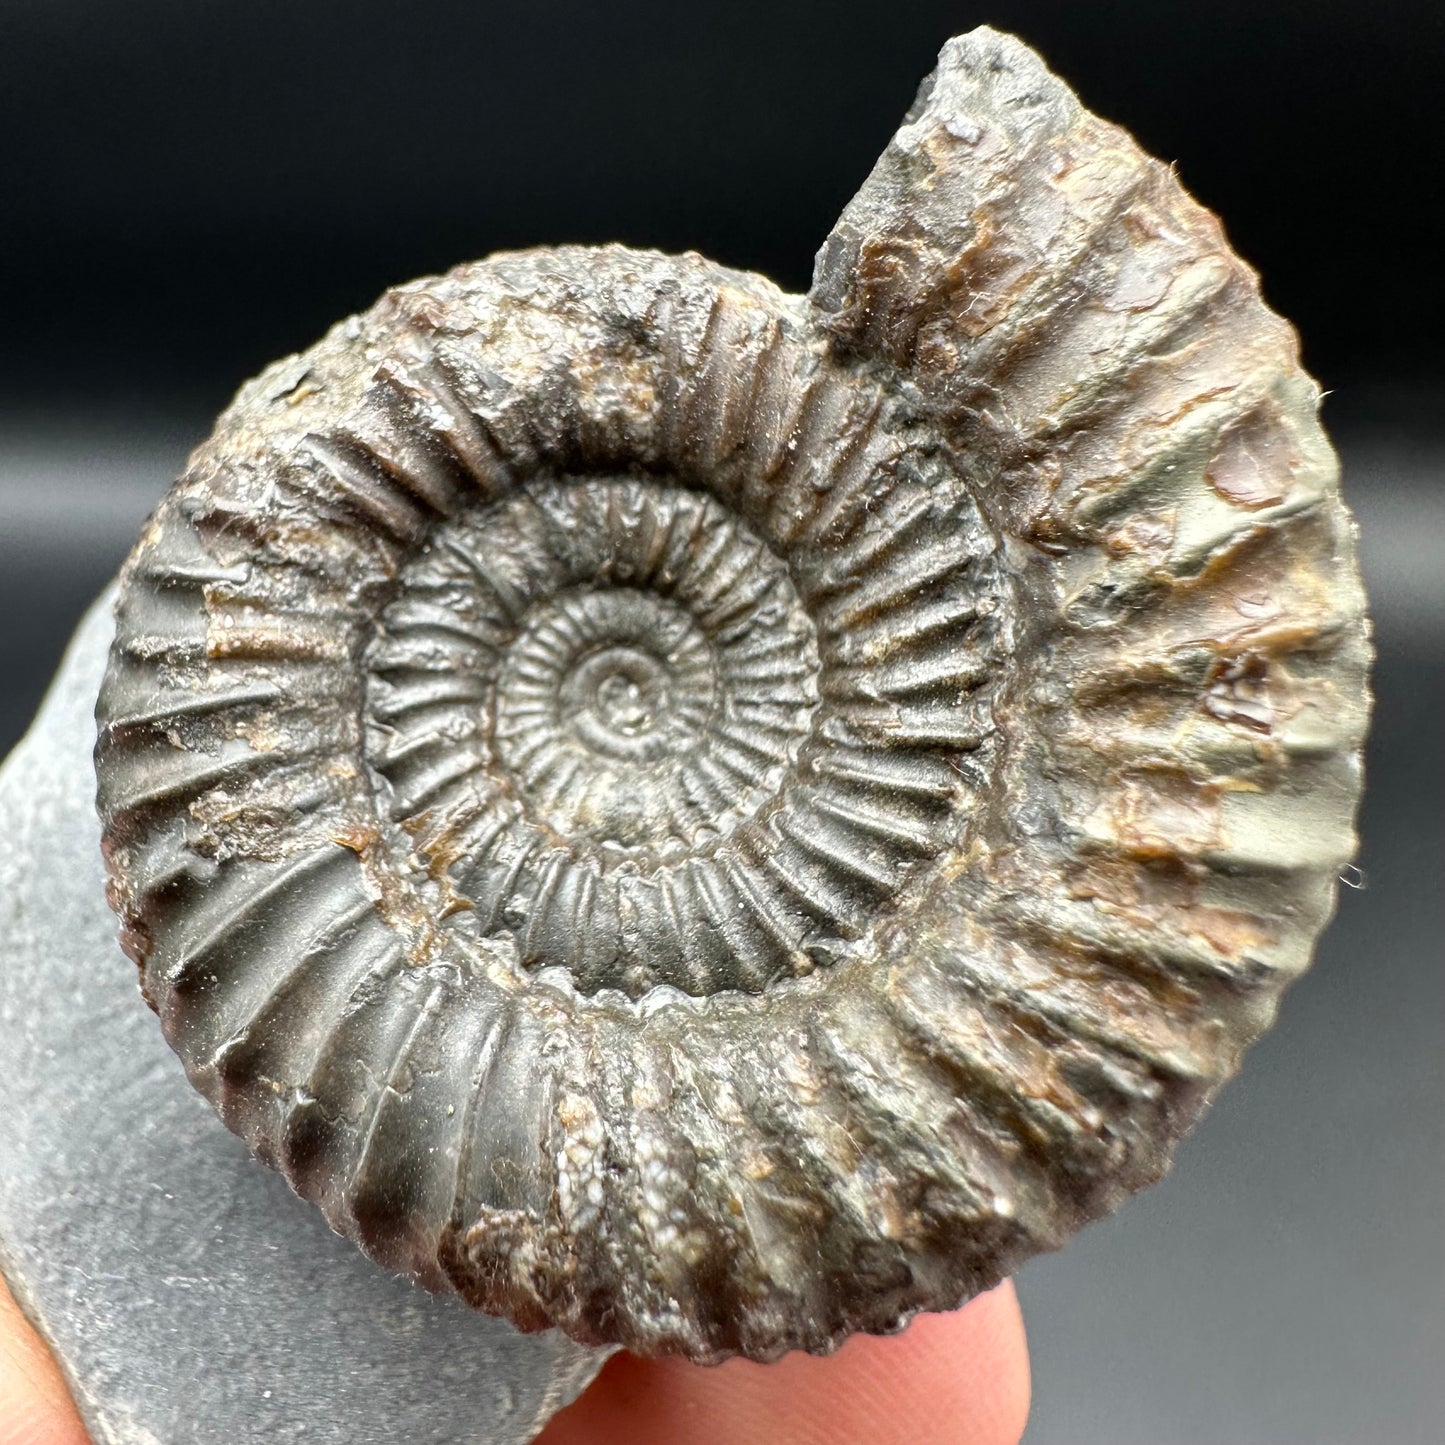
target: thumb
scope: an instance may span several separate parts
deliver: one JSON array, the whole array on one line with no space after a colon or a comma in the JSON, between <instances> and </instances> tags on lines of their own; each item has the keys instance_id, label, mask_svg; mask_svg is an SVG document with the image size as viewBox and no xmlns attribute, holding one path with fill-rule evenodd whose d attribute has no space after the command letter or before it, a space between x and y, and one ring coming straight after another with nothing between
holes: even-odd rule
<instances>
[{"instance_id":1,"label":"thumb","mask_svg":"<svg viewBox=\"0 0 1445 1445\"><path fill-rule=\"evenodd\" d=\"M1029 1373L1023 1324L1011 1284L1005 1283L955 1313L919 1316L901 1335L886 1337L855 1336L827 1359L794 1353L769 1366L737 1359L711 1369L676 1360L640 1360L623 1354L615 1357L578 1401L558 1414L534 1445L752 1445L761 1440L773 1445L1018 1445L1028 1414Z\"/></svg>"},{"instance_id":2,"label":"thumb","mask_svg":"<svg viewBox=\"0 0 1445 1445\"><path fill-rule=\"evenodd\" d=\"M0 1278L0 1445L89 1445L89 1439L53 1356L22 1314Z\"/></svg>"}]
</instances>

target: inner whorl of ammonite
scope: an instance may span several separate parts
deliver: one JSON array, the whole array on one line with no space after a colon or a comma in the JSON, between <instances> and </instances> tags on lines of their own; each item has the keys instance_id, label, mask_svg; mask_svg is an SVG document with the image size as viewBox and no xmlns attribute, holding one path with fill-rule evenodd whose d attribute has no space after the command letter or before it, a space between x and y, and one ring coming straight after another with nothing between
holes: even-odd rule
<instances>
[{"instance_id":1,"label":"inner whorl of ammonite","mask_svg":"<svg viewBox=\"0 0 1445 1445\"><path fill-rule=\"evenodd\" d=\"M591 477L537 481L502 500L439 522L400 576L367 655L370 761L389 786L391 812L464 904L448 915L453 927L510 941L524 969L563 965L585 992L611 986L635 996L662 982L695 994L757 989L834 959L940 844L959 777L948 756L974 745L979 666L971 651L951 649L949 667L928 666L929 648L993 604L963 572L972 550L944 534L945 575L929 575L925 522L946 520L934 505L882 508L900 529L886 546L875 536L850 570L798 569L820 610L820 632L785 560L719 498L665 480ZM919 699L936 704L923 730L887 709ZM966 503L953 520L977 530L976 511Z\"/></svg>"}]
</instances>

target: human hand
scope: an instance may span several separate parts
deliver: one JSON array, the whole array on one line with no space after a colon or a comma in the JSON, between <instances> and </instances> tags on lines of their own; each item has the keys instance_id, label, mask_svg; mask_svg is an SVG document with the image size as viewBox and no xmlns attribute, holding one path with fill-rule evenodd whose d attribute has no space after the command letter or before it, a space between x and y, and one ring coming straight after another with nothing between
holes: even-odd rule
<instances>
[{"instance_id":1,"label":"human hand","mask_svg":"<svg viewBox=\"0 0 1445 1445\"><path fill-rule=\"evenodd\" d=\"M89 1445L89 1439L52 1355L18 1309L2 1278L0 1282L0 1445Z\"/></svg>"},{"instance_id":2,"label":"human hand","mask_svg":"<svg viewBox=\"0 0 1445 1445\"><path fill-rule=\"evenodd\" d=\"M874 1445L1017 1445L1027 1420L1030 1385L1025 1334L1013 1286L1007 1282L955 1313L921 1315L898 1337L853 1336L833 1357L819 1358L794 1353L766 1367L738 1359L711 1369L676 1360L643 1360L623 1355L614 1358L576 1403L556 1416L534 1445Z\"/></svg>"},{"instance_id":3,"label":"human hand","mask_svg":"<svg viewBox=\"0 0 1445 1445\"><path fill-rule=\"evenodd\" d=\"M1028 1410L1029 1378L1024 1330L1012 1287L1007 1283L953 1314L921 1316L899 1337L855 1337L824 1360L796 1354L768 1367L737 1360L709 1370L679 1361L644 1361L622 1355L612 1360L578 1401L554 1418L535 1445L739 1445L759 1441L782 1445L1017 1445ZM88 1445L88 1438L53 1358L0 1284L0 1445Z\"/></svg>"}]
</instances>

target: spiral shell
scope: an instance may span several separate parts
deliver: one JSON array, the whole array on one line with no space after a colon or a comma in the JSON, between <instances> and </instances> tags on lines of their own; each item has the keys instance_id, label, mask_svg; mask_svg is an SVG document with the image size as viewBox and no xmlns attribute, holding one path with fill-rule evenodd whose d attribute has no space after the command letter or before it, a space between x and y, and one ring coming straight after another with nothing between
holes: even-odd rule
<instances>
[{"instance_id":1,"label":"spiral shell","mask_svg":"<svg viewBox=\"0 0 1445 1445\"><path fill-rule=\"evenodd\" d=\"M227 1124L373 1258L527 1327L702 1360L816 1350L961 1302L1153 1180L1307 960L1352 843L1368 652L1349 521L1294 341L1207 214L1121 131L1091 116L1020 42L985 29L949 43L897 136L823 248L808 297L692 257L578 247L504 255L406 286L246 386L151 521L124 572L96 755L112 901L168 1039Z\"/></svg>"}]
</instances>

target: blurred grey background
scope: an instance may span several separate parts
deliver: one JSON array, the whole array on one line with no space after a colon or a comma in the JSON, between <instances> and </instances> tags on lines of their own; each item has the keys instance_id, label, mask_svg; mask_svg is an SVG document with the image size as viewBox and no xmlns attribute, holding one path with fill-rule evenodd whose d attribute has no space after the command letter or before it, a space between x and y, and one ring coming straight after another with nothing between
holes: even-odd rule
<instances>
[{"instance_id":1,"label":"blurred grey background","mask_svg":"<svg viewBox=\"0 0 1445 1445\"><path fill-rule=\"evenodd\" d=\"M1129 126L1226 220L1234 244L1263 272L1267 297L1301 327L1307 364L1324 382L1373 602L1379 657L1361 855L1315 965L1164 1183L1019 1279L1035 1358L1033 1445L1412 1445L1445 1439L1445 384L1440 258L1445 252L1445 107L1439 102L1445 19L1425 0L1156 0L870 3L584 4L577 0L309 0L2 0L0 41L0 755L22 734L73 624L122 559L143 518L239 381L400 280L508 246L581 239L694 249L805 287L814 249L887 140L944 37L986 21L1020 32L1102 113Z\"/></svg>"}]
</instances>

